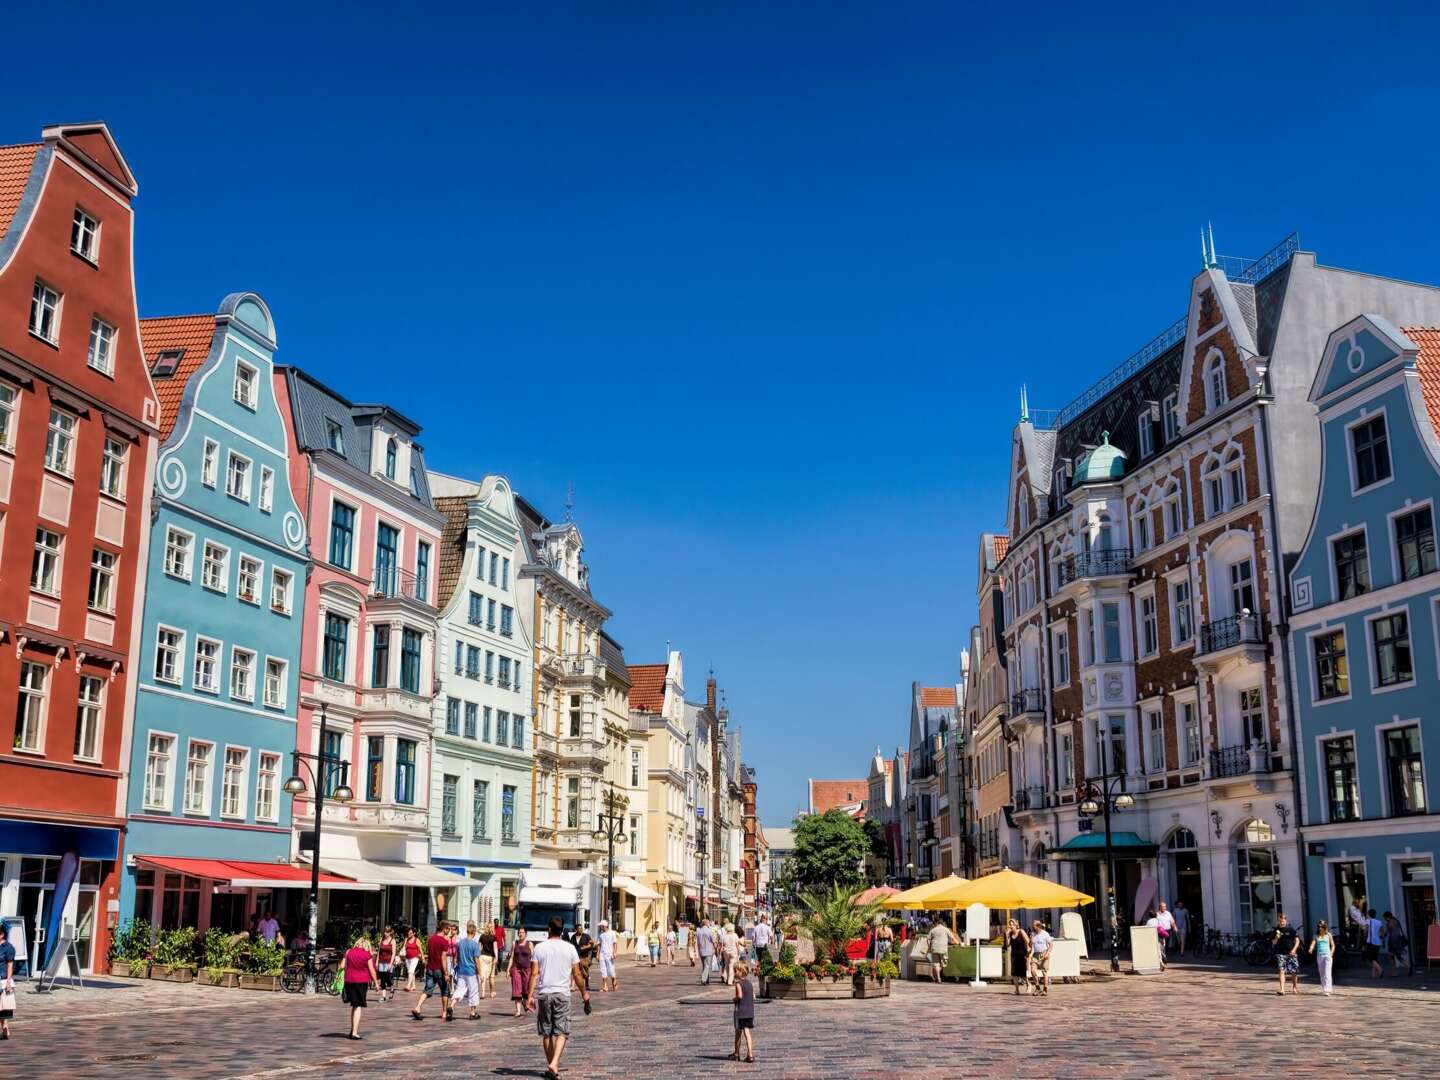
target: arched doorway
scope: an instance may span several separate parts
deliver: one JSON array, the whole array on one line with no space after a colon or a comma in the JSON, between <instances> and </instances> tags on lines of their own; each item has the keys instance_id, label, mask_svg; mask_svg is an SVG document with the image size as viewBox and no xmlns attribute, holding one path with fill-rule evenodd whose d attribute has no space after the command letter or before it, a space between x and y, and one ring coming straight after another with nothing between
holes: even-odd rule
<instances>
[{"instance_id":1,"label":"arched doorway","mask_svg":"<svg viewBox=\"0 0 1440 1080\"><path fill-rule=\"evenodd\" d=\"M1238 901L1239 931L1244 934L1272 929L1282 906L1278 853L1272 828L1261 819L1250 819L1236 831L1236 878Z\"/></svg>"},{"instance_id":2,"label":"arched doorway","mask_svg":"<svg viewBox=\"0 0 1440 1080\"><path fill-rule=\"evenodd\" d=\"M1196 837L1190 829L1181 826L1172 831L1164 844L1168 867L1167 879L1168 901L1172 908L1181 903L1189 913L1190 937L1197 942L1204 922L1204 909L1200 859Z\"/></svg>"}]
</instances>

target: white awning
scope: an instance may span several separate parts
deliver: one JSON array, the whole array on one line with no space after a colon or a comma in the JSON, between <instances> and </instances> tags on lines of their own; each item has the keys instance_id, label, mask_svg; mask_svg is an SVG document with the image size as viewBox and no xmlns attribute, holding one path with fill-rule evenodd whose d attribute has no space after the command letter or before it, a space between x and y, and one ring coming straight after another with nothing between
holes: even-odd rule
<instances>
[{"instance_id":1,"label":"white awning","mask_svg":"<svg viewBox=\"0 0 1440 1080\"><path fill-rule=\"evenodd\" d=\"M412 886L449 888L467 884L467 878L433 865L384 861L343 859L322 857L322 869L369 884L383 886Z\"/></svg>"},{"instance_id":2,"label":"white awning","mask_svg":"<svg viewBox=\"0 0 1440 1080\"><path fill-rule=\"evenodd\" d=\"M613 879L613 884L615 888L628 893L637 900L646 901L662 900L661 894L625 875L616 875Z\"/></svg>"}]
</instances>

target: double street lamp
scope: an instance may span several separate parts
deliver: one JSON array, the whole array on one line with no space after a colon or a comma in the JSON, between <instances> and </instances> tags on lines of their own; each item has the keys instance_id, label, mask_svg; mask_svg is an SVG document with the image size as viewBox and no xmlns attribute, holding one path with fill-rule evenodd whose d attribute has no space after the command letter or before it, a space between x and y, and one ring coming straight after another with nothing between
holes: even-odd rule
<instances>
[{"instance_id":1,"label":"double street lamp","mask_svg":"<svg viewBox=\"0 0 1440 1080\"><path fill-rule=\"evenodd\" d=\"M315 962L318 927L318 903L322 818L323 805L327 794L338 803L347 803L353 799L353 792L348 784L349 764L338 757L325 754L328 730L326 708L321 704L317 754L292 751L292 775L284 782L283 790L293 797L303 794L307 787L305 778L301 773L302 766L309 775L314 788L314 845L311 854L311 880L309 898L309 928L306 952L306 976L304 993L316 994Z\"/></svg>"},{"instance_id":2,"label":"double street lamp","mask_svg":"<svg viewBox=\"0 0 1440 1080\"><path fill-rule=\"evenodd\" d=\"M706 914L705 901L705 888L707 875L705 865L708 853L707 830L704 811L704 807L696 807L697 823L697 839L696 852L700 865L700 906L699 917L702 922Z\"/></svg>"},{"instance_id":3,"label":"double street lamp","mask_svg":"<svg viewBox=\"0 0 1440 1080\"><path fill-rule=\"evenodd\" d=\"M1078 812L1088 818L1103 813L1104 825L1104 846L1107 871L1107 892L1109 924L1109 949L1111 970L1118 973L1120 969L1117 954L1117 917L1115 872L1112 841L1111 818L1112 811L1121 812L1130 810L1135 804L1134 797L1123 790L1125 777L1123 772L1104 773L1083 783L1081 787L1084 796L1078 806Z\"/></svg>"},{"instance_id":4,"label":"double street lamp","mask_svg":"<svg viewBox=\"0 0 1440 1080\"><path fill-rule=\"evenodd\" d=\"M624 831L623 813L617 811L617 806L623 807L623 802L616 792L612 781L610 791L604 795L604 799L609 813L600 813L599 824L591 836L597 841L606 841L608 846L606 869L606 905L612 927L618 924L619 920L614 903L613 876L615 860L614 851L616 843L624 844L629 838Z\"/></svg>"}]
</instances>

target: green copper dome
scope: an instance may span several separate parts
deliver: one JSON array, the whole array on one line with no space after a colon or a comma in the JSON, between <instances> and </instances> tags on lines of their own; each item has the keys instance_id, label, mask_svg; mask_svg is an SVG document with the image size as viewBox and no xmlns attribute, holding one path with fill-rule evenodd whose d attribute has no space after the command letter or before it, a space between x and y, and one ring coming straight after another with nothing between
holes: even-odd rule
<instances>
[{"instance_id":1,"label":"green copper dome","mask_svg":"<svg viewBox=\"0 0 1440 1080\"><path fill-rule=\"evenodd\" d=\"M1073 481L1076 485L1095 482L1119 480L1125 473L1126 454L1109 443L1108 431L1102 433L1102 443L1087 454L1077 464Z\"/></svg>"}]
</instances>

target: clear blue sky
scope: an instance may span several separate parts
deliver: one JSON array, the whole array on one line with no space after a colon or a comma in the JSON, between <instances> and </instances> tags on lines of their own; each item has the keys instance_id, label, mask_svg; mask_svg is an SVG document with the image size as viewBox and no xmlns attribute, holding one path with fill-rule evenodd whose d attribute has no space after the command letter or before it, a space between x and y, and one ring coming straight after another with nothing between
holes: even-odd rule
<instances>
[{"instance_id":1,"label":"clear blue sky","mask_svg":"<svg viewBox=\"0 0 1440 1080\"><path fill-rule=\"evenodd\" d=\"M205 25L185 9L109 9L10 12L0 140L33 140L44 122L99 118L109 121L141 182L136 267L143 315L211 310L227 291L257 289L276 311L282 354L360 400L385 400L421 421L431 464L463 475L499 471L554 516L571 481L597 592L632 663L661 660L667 640L684 650L693 697L713 662L760 778L763 820L780 825L803 803L805 777L863 775L872 748L905 739L910 681L952 682L973 614L977 533L1002 525L1009 429L1022 380L1034 406L1058 407L1181 314L1207 220L1222 254L1257 255L1294 228L1325 263L1437 282L1436 16L1308 5L1304 17L1263 6L1124 10L871 3L479 5L459 10L413 5L308 16L248 5Z\"/></svg>"}]
</instances>

